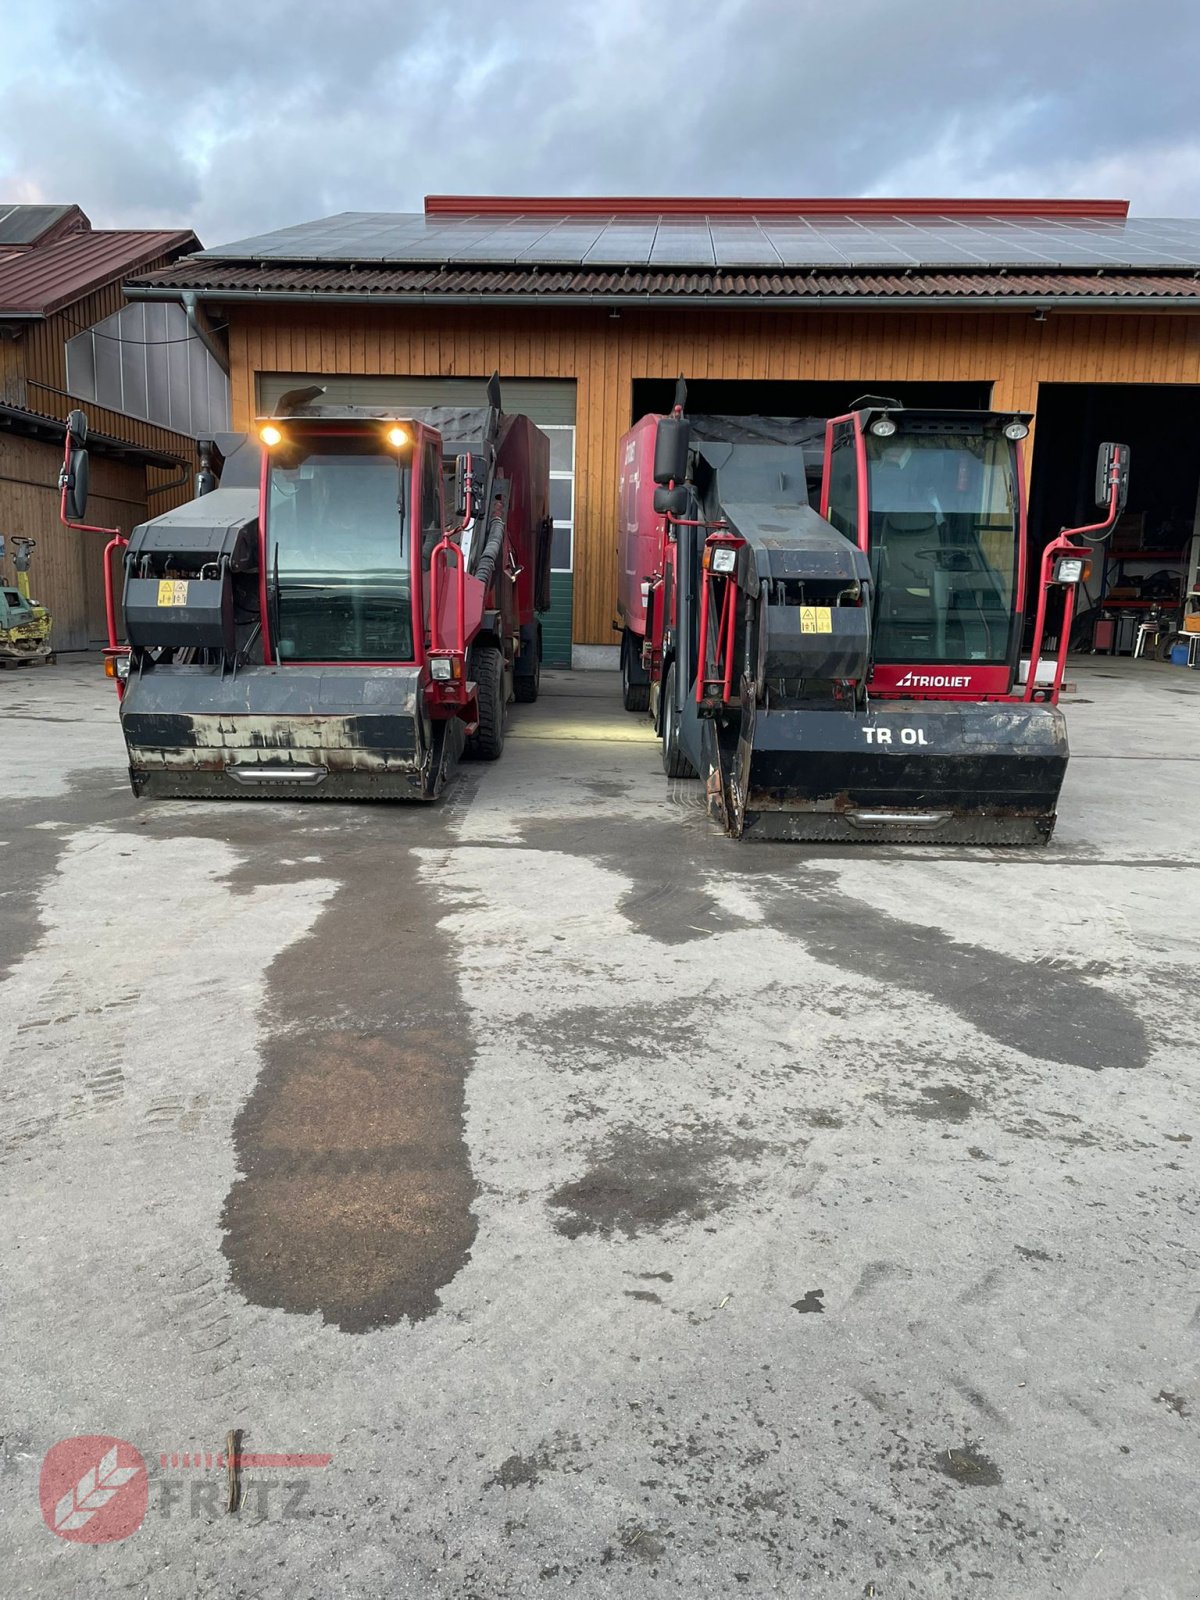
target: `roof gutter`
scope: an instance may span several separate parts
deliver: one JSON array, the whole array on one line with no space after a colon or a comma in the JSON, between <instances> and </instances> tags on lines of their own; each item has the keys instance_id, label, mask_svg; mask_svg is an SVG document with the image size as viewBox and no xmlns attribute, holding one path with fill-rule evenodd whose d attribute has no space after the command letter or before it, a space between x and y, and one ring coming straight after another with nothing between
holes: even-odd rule
<instances>
[{"instance_id":1,"label":"roof gutter","mask_svg":"<svg viewBox=\"0 0 1200 1600\"><path fill-rule=\"evenodd\" d=\"M408 293L319 291L274 291L208 288L184 291L167 287L126 285L125 294L130 298L185 301L211 300L226 303L240 302L424 306L429 305L551 307L648 307L675 306L796 310L815 309L891 309L904 308L959 310L1119 309L1200 309L1200 293L1191 296L1049 295L975 295L967 293L930 295L749 295L616 293L502 294L417 291Z\"/></svg>"}]
</instances>

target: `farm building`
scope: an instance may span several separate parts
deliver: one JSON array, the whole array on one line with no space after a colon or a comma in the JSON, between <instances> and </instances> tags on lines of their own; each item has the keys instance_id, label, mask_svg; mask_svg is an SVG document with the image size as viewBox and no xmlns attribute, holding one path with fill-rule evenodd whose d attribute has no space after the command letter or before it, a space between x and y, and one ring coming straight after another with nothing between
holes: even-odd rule
<instances>
[{"instance_id":1,"label":"farm building","mask_svg":"<svg viewBox=\"0 0 1200 1600\"><path fill-rule=\"evenodd\" d=\"M410 408L460 399L477 404L491 370L501 372L507 409L528 411L552 438L554 483L554 607L546 634L548 663L602 664L613 660L618 438L639 415L669 407L676 375L687 374L691 412L835 416L866 391L910 403L1032 411L1031 538L1043 541L1063 523L1088 519L1097 442L1118 437L1133 446L1130 509L1091 585L1120 649L1138 613L1195 585L1194 535L1200 458L1200 221L1130 218L1124 201L510 199L431 196L421 214L343 214L191 255L129 281L131 301L201 307L227 348L233 427L246 427L289 389L320 382L332 399Z\"/></svg>"}]
</instances>

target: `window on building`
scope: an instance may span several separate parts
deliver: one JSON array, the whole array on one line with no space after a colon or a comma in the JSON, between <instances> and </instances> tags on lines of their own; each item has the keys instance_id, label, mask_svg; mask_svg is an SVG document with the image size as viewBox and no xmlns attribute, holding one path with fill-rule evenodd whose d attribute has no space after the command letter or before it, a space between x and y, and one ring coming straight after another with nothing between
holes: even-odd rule
<instances>
[{"instance_id":1,"label":"window on building","mask_svg":"<svg viewBox=\"0 0 1200 1600\"><path fill-rule=\"evenodd\" d=\"M551 564L552 570L573 571L575 427L541 423L540 427L550 440L550 512L553 525Z\"/></svg>"},{"instance_id":2,"label":"window on building","mask_svg":"<svg viewBox=\"0 0 1200 1600\"><path fill-rule=\"evenodd\" d=\"M229 429L229 384L226 374L191 330L183 307L166 303L140 302L129 305L66 342L67 390L74 397L197 438Z\"/></svg>"}]
</instances>

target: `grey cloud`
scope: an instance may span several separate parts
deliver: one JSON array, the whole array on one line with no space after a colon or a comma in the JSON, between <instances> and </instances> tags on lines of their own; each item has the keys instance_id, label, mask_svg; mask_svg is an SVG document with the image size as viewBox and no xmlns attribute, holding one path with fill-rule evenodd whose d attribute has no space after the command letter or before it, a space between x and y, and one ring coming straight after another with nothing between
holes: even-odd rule
<instances>
[{"instance_id":1,"label":"grey cloud","mask_svg":"<svg viewBox=\"0 0 1200 1600\"><path fill-rule=\"evenodd\" d=\"M1017 183L1041 192L1111 174L1133 192L1170 193L1189 211L1200 205L1200 163L1183 163L1174 187L1162 183L1164 154L1193 140L1191 65L1200 46L1200 10L1151 0L1134 15L1118 0L1010 0L1000 7L945 0L898 5L894 0L712 0L707 6L571 0L461 0L451 8L418 7L391 0L216 0L202 8L143 0L107 0L69 9L62 0L57 66L8 90L0 151L0 187L17 181L52 199L78 199L98 222L190 223L210 245L343 209L416 209L424 192L845 194L908 191L1010 192Z\"/></svg>"}]
</instances>

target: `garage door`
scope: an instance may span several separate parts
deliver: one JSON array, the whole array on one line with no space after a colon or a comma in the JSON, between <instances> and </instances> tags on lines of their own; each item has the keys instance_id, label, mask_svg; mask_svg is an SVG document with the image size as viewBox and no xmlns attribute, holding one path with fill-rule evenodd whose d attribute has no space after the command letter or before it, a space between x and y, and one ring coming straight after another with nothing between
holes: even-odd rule
<instances>
[{"instance_id":1,"label":"garage door","mask_svg":"<svg viewBox=\"0 0 1200 1600\"><path fill-rule=\"evenodd\" d=\"M550 439L551 483L551 512L554 523L550 613L543 618L543 655L545 666L568 667L571 662L574 508L576 390L574 381L501 380L504 410L528 415ZM394 409L398 413L439 405L483 406L486 402L486 376L471 379L330 375L303 373L260 373L258 379L259 414L270 414L282 393L313 384L323 385L329 402Z\"/></svg>"}]
</instances>

